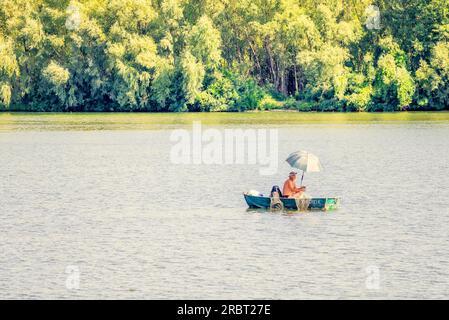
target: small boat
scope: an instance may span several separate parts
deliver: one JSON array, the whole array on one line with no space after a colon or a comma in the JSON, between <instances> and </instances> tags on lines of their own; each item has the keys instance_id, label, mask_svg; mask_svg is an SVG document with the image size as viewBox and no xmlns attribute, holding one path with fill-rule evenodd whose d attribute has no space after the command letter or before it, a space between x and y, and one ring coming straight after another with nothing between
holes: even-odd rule
<instances>
[{"instance_id":1,"label":"small boat","mask_svg":"<svg viewBox=\"0 0 449 320\"><path fill-rule=\"evenodd\" d=\"M264 209L280 210L284 209L289 210L321 210L325 211L338 209L340 202L340 197L312 198L305 197L303 198L292 198L282 197L282 194L278 186L273 186L269 197L266 197L254 190L243 193L245 200L249 207L255 209L259 208ZM323 169L319 158L315 155L306 151L300 150L290 154L285 161L292 167L302 170L301 186L303 186L304 172L319 172ZM290 172L289 177L290 178L292 174L296 176L296 172Z\"/></svg>"},{"instance_id":2,"label":"small boat","mask_svg":"<svg viewBox=\"0 0 449 320\"><path fill-rule=\"evenodd\" d=\"M340 204L340 198L336 197L332 197L330 198L313 198L309 199L308 210L325 210L323 211L332 210L337 210ZM243 193L246 202L250 208L257 208L270 209L272 202L270 197L251 195L247 193ZM290 198L280 197L279 199L282 203L284 208L288 210L298 210L297 203L294 198Z\"/></svg>"}]
</instances>

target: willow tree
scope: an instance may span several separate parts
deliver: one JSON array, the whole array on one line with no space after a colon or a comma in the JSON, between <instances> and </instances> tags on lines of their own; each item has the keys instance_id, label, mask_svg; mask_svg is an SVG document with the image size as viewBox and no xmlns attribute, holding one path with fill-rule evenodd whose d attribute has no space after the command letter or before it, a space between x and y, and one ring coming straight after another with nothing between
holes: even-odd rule
<instances>
[{"instance_id":1,"label":"willow tree","mask_svg":"<svg viewBox=\"0 0 449 320\"><path fill-rule=\"evenodd\" d=\"M419 68L416 73L416 77L418 84L418 99L417 103L418 107L427 109L431 107L438 109L443 109L449 105L449 42L439 42L433 47L431 55L430 62L428 63L424 60L422 60Z\"/></svg>"},{"instance_id":2,"label":"willow tree","mask_svg":"<svg viewBox=\"0 0 449 320\"><path fill-rule=\"evenodd\" d=\"M16 57L14 53L12 41L7 41L1 33L0 35L0 62L1 60L0 69L0 104L7 108L10 105L11 101L13 87L12 86L14 79L18 77L20 74L19 66L17 62Z\"/></svg>"}]
</instances>

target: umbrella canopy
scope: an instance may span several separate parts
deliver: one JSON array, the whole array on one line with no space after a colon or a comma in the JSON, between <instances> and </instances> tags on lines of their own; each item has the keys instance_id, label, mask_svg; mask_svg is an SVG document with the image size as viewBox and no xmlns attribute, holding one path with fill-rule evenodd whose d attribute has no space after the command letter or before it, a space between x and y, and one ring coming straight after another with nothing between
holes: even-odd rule
<instances>
[{"instance_id":1,"label":"umbrella canopy","mask_svg":"<svg viewBox=\"0 0 449 320\"><path fill-rule=\"evenodd\" d=\"M286 162L290 164L293 168L296 168L303 171L301 182L302 183L304 175L304 172L321 172L322 168L319 158L315 155L306 151L297 151L290 154L286 160Z\"/></svg>"}]
</instances>

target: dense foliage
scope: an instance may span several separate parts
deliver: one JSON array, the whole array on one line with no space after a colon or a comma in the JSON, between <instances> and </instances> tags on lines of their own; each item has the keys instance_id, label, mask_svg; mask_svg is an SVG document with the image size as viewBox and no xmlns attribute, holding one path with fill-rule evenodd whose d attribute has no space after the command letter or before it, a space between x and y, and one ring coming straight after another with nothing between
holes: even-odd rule
<instances>
[{"instance_id":1,"label":"dense foliage","mask_svg":"<svg viewBox=\"0 0 449 320\"><path fill-rule=\"evenodd\" d=\"M440 110L449 108L449 0L382 0L376 1L322 0L35 0L0 0L0 109L44 111L239 111L255 109L289 108L307 111L363 111Z\"/></svg>"}]
</instances>

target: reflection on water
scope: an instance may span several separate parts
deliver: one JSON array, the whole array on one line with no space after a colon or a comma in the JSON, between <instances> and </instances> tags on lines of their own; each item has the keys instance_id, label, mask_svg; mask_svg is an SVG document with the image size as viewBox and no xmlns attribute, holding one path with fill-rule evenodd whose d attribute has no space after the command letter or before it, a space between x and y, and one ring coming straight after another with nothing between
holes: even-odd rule
<instances>
[{"instance_id":1,"label":"reflection on water","mask_svg":"<svg viewBox=\"0 0 449 320\"><path fill-rule=\"evenodd\" d=\"M449 183L449 122L399 122L390 123L342 123L338 126L312 123L296 124L258 124L262 128L279 127L279 170L274 176L261 176L256 165L174 165L169 162L170 130L162 126L153 130L91 131L28 131L38 127L34 124L19 124L24 131L1 129L0 138L0 276L1 298L261 298L288 299L311 298L449 298L449 236L447 226L449 222ZM285 213L248 210L241 192L252 188L268 194L273 184L281 184L290 168L281 159L297 148L309 150L320 156L325 168L324 172L308 174L304 180L313 196L341 196L341 209L333 212ZM79 289L67 290L67 266L77 266L79 270ZM379 268L379 289L369 289L366 285L372 265ZM225 125L209 124L221 130Z\"/></svg>"}]
</instances>

